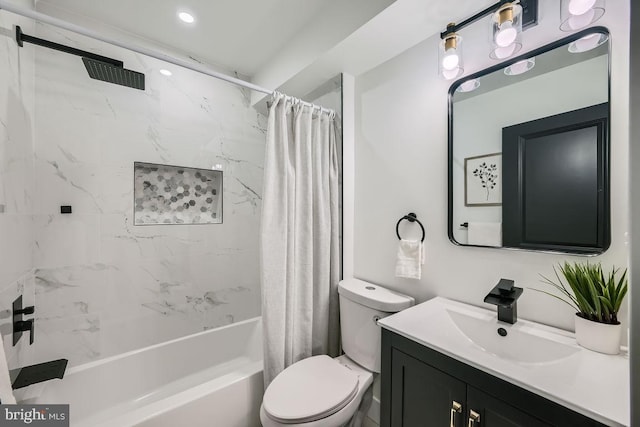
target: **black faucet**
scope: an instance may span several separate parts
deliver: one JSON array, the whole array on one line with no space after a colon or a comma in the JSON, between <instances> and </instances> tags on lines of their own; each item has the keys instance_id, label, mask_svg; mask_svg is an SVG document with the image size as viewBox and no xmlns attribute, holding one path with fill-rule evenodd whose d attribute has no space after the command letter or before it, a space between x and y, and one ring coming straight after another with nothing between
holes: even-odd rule
<instances>
[{"instance_id":1,"label":"black faucet","mask_svg":"<svg viewBox=\"0 0 640 427\"><path fill-rule=\"evenodd\" d=\"M12 306L13 318L13 347L17 344L22 335L22 333L26 331L30 333L30 337L29 341L31 346L34 342L34 319L23 320L23 315L27 315L34 314L35 309L34 306L23 307L22 294L14 301Z\"/></svg>"},{"instance_id":2,"label":"black faucet","mask_svg":"<svg viewBox=\"0 0 640 427\"><path fill-rule=\"evenodd\" d=\"M491 290L489 294L484 297L484 302L498 306L498 320L508 323L513 324L517 323L517 299L523 294L523 289L514 286L514 280L504 279L500 279L499 283Z\"/></svg>"}]
</instances>

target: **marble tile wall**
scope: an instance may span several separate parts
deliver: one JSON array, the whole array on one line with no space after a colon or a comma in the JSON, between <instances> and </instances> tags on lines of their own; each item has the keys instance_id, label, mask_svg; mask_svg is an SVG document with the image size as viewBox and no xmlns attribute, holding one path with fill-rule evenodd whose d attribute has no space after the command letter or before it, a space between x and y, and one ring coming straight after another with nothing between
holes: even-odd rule
<instances>
[{"instance_id":1,"label":"marble tile wall","mask_svg":"<svg viewBox=\"0 0 640 427\"><path fill-rule=\"evenodd\" d=\"M266 119L250 107L248 91L203 75L39 24L35 35L122 60L127 68L146 73L146 92L89 79L80 58L42 48L34 48L36 61L35 82L35 148L34 243L35 293L37 312L36 348L39 360L66 357L75 365L260 315L259 260L258 247ZM209 169L220 164L224 174L224 224L136 226L134 219L134 161ZM61 204L73 206L72 215L60 215ZM170 78L159 74L161 67L174 72Z\"/></svg>"},{"instance_id":2,"label":"marble tile wall","mask_svg":"<svg viewBox=\"0 0 640 427\"><path fill-rule=\"evenodd\" d=\"M33 223L34 171L33 156L34 134L34 53L18 47L13 36L13 25L18 25L27 30L31 30L35 27L32 21L4 11L0 11L0 110L0 331L8 364L11 369L30 363L33 347L28 344L28 334L14 347L12 341L12 302L22 293L24 303L31 305L34 300ZM19 1L20 6L32 6L32 1Z\"/></svg>"}]
</instances>

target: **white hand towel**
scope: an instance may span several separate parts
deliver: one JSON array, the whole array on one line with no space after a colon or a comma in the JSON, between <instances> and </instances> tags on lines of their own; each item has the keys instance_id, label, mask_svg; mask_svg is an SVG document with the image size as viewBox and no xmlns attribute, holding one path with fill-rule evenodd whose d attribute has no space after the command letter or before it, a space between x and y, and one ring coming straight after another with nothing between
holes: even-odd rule
<instances>
[{"instance_id":1,"label":"white hand towel","mask_svg":"<svg viewBox=\"0 0 640 427\"><path fill-rule=\"evenodd\" d=\"M485 246L502 247L502 234L501 223L479 222L469 222L468 227L468 244L473 245Z\"/></svg>"},{"instance_id":2,"label":"white hand towel","mask_svg":"<svg viewBox=\"0 0 640 427\"><path fill-rule=\"evenodd\" d=\"M402 239L399 243L397 254L395 276L400 277L420 280L421 276L421 267L425 259L423 242L416 240L406 240Z\"/></svg>"},{"instance_id":3,"label":"white hand towel","mask_svg":"<svg viewBox=\"0 0 640 427\"><path fill-rule=\"evenodd\" d=\"M2 340L0 340L0 400L3 405L8 404L16 404L16 400L13 394L12 386L11 381L9 375L9 371L7 361L5 355L4 347L2 344Z\"/></svg>"}]
</instances>

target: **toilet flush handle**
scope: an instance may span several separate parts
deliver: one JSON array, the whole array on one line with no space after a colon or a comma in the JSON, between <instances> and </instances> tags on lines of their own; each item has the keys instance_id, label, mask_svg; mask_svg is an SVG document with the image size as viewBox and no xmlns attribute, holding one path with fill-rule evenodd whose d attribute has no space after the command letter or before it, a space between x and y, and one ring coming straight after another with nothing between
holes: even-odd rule
<instances>
[{"instance_id":1,"label":"toilet flush handle","mask_svg":"<svg viewBox=\"0 0 640 427\"><path fill-rule=\"evenodd\" d=\"M379 319L380 321L381 317L377 315L373 316L373 321L377 326Z\"/></svg>"}]
</instances>

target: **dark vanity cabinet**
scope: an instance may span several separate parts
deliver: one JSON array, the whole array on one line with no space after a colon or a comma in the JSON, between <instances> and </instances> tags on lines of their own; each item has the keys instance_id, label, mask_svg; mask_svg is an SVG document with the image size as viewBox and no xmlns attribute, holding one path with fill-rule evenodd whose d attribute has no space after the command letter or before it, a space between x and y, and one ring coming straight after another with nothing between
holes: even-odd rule
<instances>
[{"instance_id":1,"label":"dark vanity cabinet","mask_svg":"<svg viewBox=\"0 0 640 427\"><path fill-rule=\"evenodd\" d=\"M583 427L604 425L544 398L387 330L382 329L382 358L381 427L509 427L578 426Z\"/></svg>"}]
</instances>

